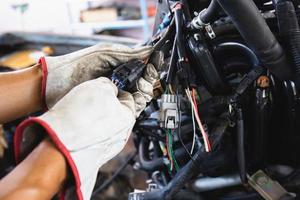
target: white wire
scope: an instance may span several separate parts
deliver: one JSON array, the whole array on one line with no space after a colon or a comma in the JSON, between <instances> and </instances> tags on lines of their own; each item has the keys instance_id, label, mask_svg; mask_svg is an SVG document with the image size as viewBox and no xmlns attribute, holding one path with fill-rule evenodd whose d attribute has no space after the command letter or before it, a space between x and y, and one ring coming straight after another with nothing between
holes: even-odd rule
<instances>
[{"instance_id":1,"label":"white wire","mask_svg":"<svg viewBox=\"0 0 300 200\"><path fill-rule=\"evenodd\" d=\"M196 130L195 123L194 114L194 110L192 102L191 103L192 116L193 128L193 139L191 151L192 152L190 152L192 156L193 152L195 145Z\"/></svg>"},{"instance_id":2,"label":"white wire","mask_svg":"<svg viewBox=\"0 0 300 200\"><path fill-rule=\"evenodd\" d=\"M195 107L194 109L194 103L193 103L191 95L189 90L187 88L185 91L188 98L191 104L192 115L193 127L193 139L191 151L190 153L192 154L195 146L196 129L195 121L194 116L195 115L194 112Z\"/></svg>"},{"instance_id":3,"label":"white wire","mask_svg":"<svg viewBox=\"0 0 300 200\"><path fill-rule=\"evenodd\" d=\"M205 148L207 153L208 152L210 151L208 147L208 143L206 135L206 133L203 126L201 121L199 117L196 113L196 108L194 104L189 90L187 89L185 90L190 102L191 102L191 106L192 105L195 112L194 111L194 115L196 119L198 125L200 129L201 133L203 137Z\"/></svg>"}]
</instances>

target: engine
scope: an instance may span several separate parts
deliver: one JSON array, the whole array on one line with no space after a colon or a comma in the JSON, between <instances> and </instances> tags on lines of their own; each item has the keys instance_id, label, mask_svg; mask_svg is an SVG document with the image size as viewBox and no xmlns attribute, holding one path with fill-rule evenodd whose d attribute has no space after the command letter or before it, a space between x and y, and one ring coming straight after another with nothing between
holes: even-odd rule
<instances>
[{"instance_id":1,"label":"engine","mask_svg":"<svg viewBox=\"0 0 300 200\"><path fill-rule=\"evenodd\" d=\"M243 199L296 199L299 192L300 114L299 108L300 68L300 37L298 0L275 0L271 1L259 0L199 0L195 1L183 0L179 1L159 0L153 36L146 44L153 45L155 50L149 61L160 71L160 80L156 85L154 92L156 98L152 100L137 121L133 130L138 159L134 167L149 173L149 187L147 191L132 192L128 198L133 200L208 199L222 199L226 200Z\"/></svg>"}]
</instances>

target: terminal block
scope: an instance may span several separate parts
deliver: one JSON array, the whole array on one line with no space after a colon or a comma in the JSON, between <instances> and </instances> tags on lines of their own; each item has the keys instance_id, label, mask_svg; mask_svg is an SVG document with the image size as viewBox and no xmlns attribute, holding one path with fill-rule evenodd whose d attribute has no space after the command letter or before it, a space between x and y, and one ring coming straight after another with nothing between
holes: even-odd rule
<instances>
[{"instance_id":1,"label":"terminal block","mask_svg":"<svg viewBox=\"0 0 300 200\"><path fill-rule=\"evenodd\" d=\"M161 99L160 112L159 120L160 122L160 126L163 128L170 129L174 129L178 127L179 118L178 111L177 103L177 99L175 95L167 94L163 94Z\"/></svg>"}]
</instances>

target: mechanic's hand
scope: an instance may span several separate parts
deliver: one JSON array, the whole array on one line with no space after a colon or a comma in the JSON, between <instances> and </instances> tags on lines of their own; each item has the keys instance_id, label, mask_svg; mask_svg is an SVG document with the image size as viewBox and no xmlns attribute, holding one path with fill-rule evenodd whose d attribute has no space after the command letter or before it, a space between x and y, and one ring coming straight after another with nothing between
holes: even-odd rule
<instances>
[{"instance_id":1,"label":"mechanic's hand","mask_svg":"<svg viewBox=\"0 0 300 200\"><path fill-rule=\"evenodd\" d=\"M42 139L43 133L47 133L55 145L64 155L72 172L75 182L73 187L67 189L65 199L69 200L80 199L89 200L91 195L97 175L98 170L101 166L119 153L125 145L129 137L135 122L136 110L136 103L133 97L130 93L123 91L118 91L117 87L107 78L102 77L100 78L85 82L75 87L44 114L40 117L27 119L17 128L15 136L15 148L16 158L19 162L26 157Z\"/></svg>"},{"instance_id":2,"label":"mechanic's hand","mask_svg":"<svg viewBox=\"0 0 300 200\"><path fill-rule=\"evenodd\" d=\"M46 106L50 108L74 87L82 82L97 78L101 76L106 76L109 71L113 68L132 59L141 59L143 60L148 58L152 52L152 47L148 46L148 47L131 48L123 45L113 44L99 44L70 54L54 57L45 57L40 59L40 63L42 64L43 72L43 78L42 95L45 100Z\"/></svg>"},{"instance_id":3,"label":"mechanic's hand","mask_svg":"<svg viewBox=\"0 0 300 200\"><path fill-rule=\"evenodd\" d=\"M135 117L137 118L140 114L145 108L146 107L146 103L151 101L154 96L153 92L155 83L159 80L159 75L155 67L151 64L147 64L143 77L142 77L137 81L136 86L137 91L132 94L134 98L135 102Z\"/></svg>"}]
</instances>

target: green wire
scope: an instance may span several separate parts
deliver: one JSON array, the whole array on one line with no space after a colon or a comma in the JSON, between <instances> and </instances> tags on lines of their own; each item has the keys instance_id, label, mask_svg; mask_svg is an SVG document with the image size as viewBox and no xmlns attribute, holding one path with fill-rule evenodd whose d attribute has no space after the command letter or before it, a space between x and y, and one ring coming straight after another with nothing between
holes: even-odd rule
<instances>
[{"instance_id":1,"label":"green wire","mask_svg":"<svg viewBox=\"0 0 300 200\"><path fill-rule=\"evenodd\" d=\"M168 85L165 90L165 94L168 94L169 92L169 90Z\"/></svg>"},{"instance_id":2,"label":"green wire","mask_svg":"<svg viewBox=\"0 0 300 200\"><path fill-rule=\"evenodd\" d=\"M167 146L167 152L169 156L171 156L169 144L169 139L170 141L169 135L167 130L165 133L165 134L167 138L167 143L168 141ZM168 171L171 176L172 174L172 160L170 160L170 163L168 165ZM172 159L172 156L171 158L167 157L170 159Z\"/></svg>"},{"instance_id":3,"label":"green wire","mask_svg":"<svg viewBox=\"0 0 300 200\"><path fill-rule=\"evenodd\" d=\"M168 142L169 140L169 144L170 154L171 155L173 162L174 160L174 165L177 172L179 170L179 166L177 162L173 151L173 147L172 144L173 146L172 133L170 129L169 128L168 134L169 138Z\"/></svg>"}]
</instances>

